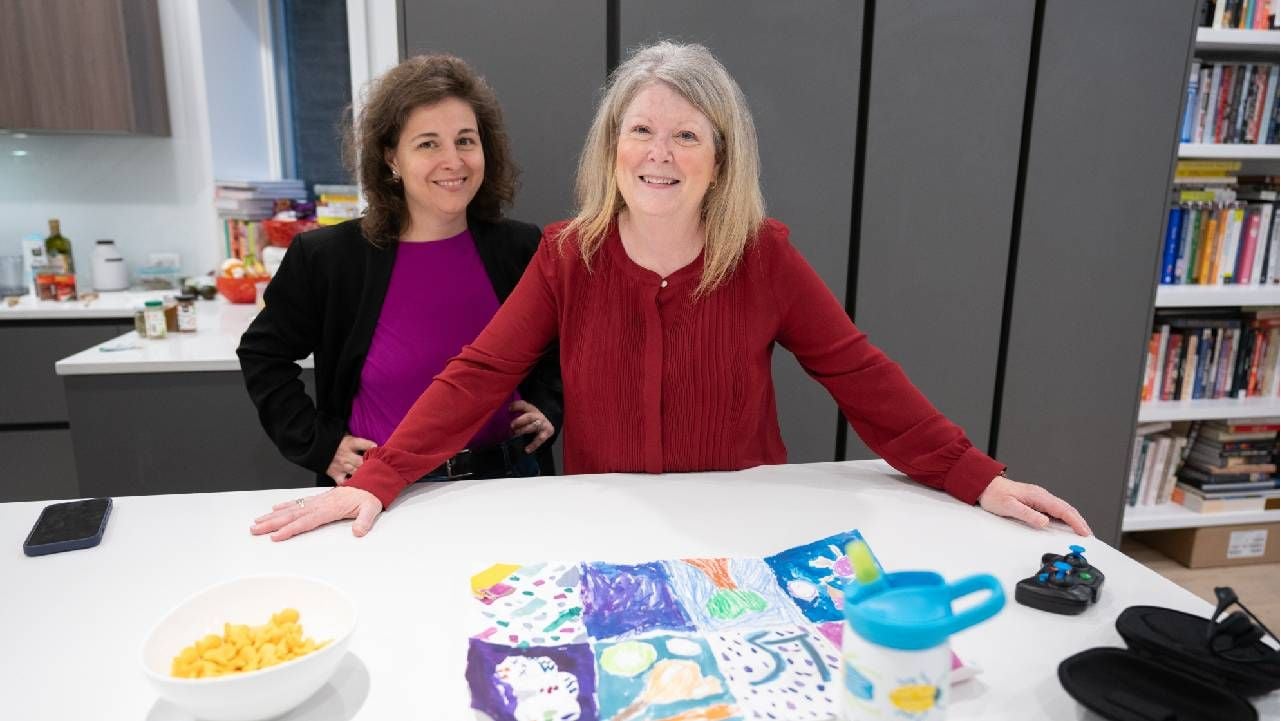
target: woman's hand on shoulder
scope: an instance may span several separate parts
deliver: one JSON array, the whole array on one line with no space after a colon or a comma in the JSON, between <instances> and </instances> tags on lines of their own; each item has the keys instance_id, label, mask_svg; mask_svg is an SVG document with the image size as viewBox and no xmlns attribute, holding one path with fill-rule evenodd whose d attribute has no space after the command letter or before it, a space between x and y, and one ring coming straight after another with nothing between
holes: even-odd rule
<instances>
[{"instance_id":1,"label":"woman's hand on shoulder","mask_svg":"<svg viewBox=\"0 0 1281 721\"><path fill-rule=\"evenodd\" d=\"M1041 486L1016 481L997 475L979 497L979 505L985 510L996 515L1016 519L1034 528L1045 528L1052 518L1065 522L1077 535L1090 536L1092 532L1082 515L1070 504L1054 495Z\"/></svg>"},{"instance_id":2,"label":"woman's hand on shoulder","mask_svg":"<svg viewBox=\"0 0 1281 721\"><path fill-rule=\"evenodd\" d=\"M355 487L345 486L331 489L318 495L286 501L275 505L269 513L256 519L250 529L253 535L271 534L272 541L282 541L329 523L350 518L356 519L351 528L354 536L361 537L367 534L382 511L382 504L372 493Z\"/></svg>"}]
</instances>

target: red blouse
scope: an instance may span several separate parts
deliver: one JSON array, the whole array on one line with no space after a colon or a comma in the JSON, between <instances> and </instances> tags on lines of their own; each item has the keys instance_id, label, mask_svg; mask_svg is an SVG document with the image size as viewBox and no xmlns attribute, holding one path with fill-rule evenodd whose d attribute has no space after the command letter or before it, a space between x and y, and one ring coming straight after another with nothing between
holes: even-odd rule
<instances>
[{"instance_id":1,"label":"red blouse","mask_svg":"<svg viewBox=\"0 0 1281 721\"><path fill-rule=\"evenodd\" d=\"M420 397L385 445L369 451L348 485L372 492L387 506L407 486L459 451L524 377L551 342L558 340L564 384L564 469L566 473L716 471L787 462L778 422L770 359L776 343L791 351L809 374L826 387L868 447L911 478L972 504L1004 466L975 448L960 429L933 407L901 370L859 331L820 278L788 240L788 228L771 218L750 243L737 270L713 292L697 300L691 299L703 267L702 256L665 279L631 261L614 227L587 269L570 239L559 245L553 240L564 224L552 224L516 289L474 343L464 347Z\"/></svg>"}]
</instances>

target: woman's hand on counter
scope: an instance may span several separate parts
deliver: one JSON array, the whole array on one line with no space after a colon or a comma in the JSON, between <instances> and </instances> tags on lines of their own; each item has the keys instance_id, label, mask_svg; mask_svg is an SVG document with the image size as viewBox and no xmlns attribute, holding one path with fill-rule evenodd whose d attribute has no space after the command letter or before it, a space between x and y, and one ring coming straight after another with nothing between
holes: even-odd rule
<instances>
[{"instance_id":1,"label":"woman's hand on counter","mask_svg":"<svg viewBox=\"0 0 1281 721\"><path fill-rule=\"evenodd\" d=\"M1003 476L996 476L979 498L979 504L984 510L999 516L1009 517L1039 529L1048 526L1051 517L1066 523L1077 535L1088 536L1093 534L1084 518L1072 505L1054 495L1041 486L1015 481Z\"/></svg>"},{"instance_id":2,"label":"woman's hand on counter","mask_svg":"<svg viewBox=\"0 0 1281 721\"><path fill-rule=\"evenodd\" d=\"M326 475L340 485L344 484L360 466L363 462L364 453L368 450L377 446L373 441L347 434L343 437L337 450L326 471Z\"/></svg>"},{"instance_id":3,"label":"woman's hand on counter","mask_svg":"<svg viewBox=\"0 0 1281 721\"><path fill-rule=\"evenodd\" d=\"M336 487L318 495L301 498L276 504L270 513L256 519L250 530L253 535L271 534L272 541L282 541L335 521L351 518L355 519L352 529L353 535L361 537L368 533L382 509L382 503L372 494L357 487Z\"/></svg>"}]
</instances>

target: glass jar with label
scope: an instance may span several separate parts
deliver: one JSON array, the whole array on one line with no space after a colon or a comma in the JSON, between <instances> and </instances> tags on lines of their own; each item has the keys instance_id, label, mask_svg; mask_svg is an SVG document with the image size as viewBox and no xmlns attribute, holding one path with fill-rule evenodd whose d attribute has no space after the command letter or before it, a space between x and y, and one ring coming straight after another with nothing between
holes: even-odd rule
<instances>
[{"instance_id":1,"label":"glass jar with label","mask_svg":"<svg viewBox=\"0 0 1281 721\"><path fill-rule=\"evenodd\" d=\"M196 296L193 294L183 294L177 296L177 328L179 332L195 332L197 328L196 303Z\"/></svg>"},{"instance_id":2,"label":"glass jar with label","mask_svg":"<svg viewBox=\"0 0 1281 721\"><path fill-rule=\"evenodd\" d=\"M135 308L134 319L134 329L139 338L147 338L146 318L145 315L146 312L145 305L140 305Z\"/></svg>"},{"instance_id":3,"label":"glass jar with label","mask_svg":"<svg viewBox=\"0 0 1281 721\"><path fill-rule=\"evenodd\" d=\"M34 275L37 297L41 300L57 300L57 286L55 281L57 274L52 270L42 269L36 271Z\"/></svg>"},{"instance_id":4,"label":"glass jar with label","mask_svg":"<svg viewBox=\"0 0 1281 721\"><path fill-rule=\"evenodd\" d=\"M167 332L172 333L178 332L178 302L174 296L170 295L165 295L163 302L163 306Z\"/></svg>"},{"instance_id":5,"label":"glass jar with label","mask_svg":"<svg viewBox=\"0 0 1281 721\"><path fill-rule=\"evenodd\" d=\"M150 300L145 302L145 316L146 334L148 338L155 338L157 339L166 337L167 331L164 304L162 300Z\"/></svg>"}]
</instances>

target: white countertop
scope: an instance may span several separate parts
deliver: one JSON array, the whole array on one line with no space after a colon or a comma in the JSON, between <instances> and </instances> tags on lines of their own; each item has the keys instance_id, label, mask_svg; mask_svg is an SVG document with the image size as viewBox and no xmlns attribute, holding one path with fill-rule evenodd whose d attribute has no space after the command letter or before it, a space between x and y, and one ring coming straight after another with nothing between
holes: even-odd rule
<instances>
[{"instance_id":1,"label":"white countertop","mask_svg":"<svg viewBox=\"0 0 1281 721\"><path fill-rule=\"evenodd\" d=\"M166 295L172 295L177 291L128 291L99 293L98 297L90 300L42 301L31 295L22 296L16 305L10 306L6 303L0 303L0 321L17 320L46 320L112 318L131 319L137 306L148 300L162 299Z\"/></svg>"},{"instance_id":2,"label":"white countertop","mask_svg":"<svg viewBox=\"0 0 1281 721\"><path fill-rule=\"evenodd\" d=\"M1113 626L1118 613L1130 605L1155 604L1208 616L1213 607L1096 539L1078 539L1061 525L1039 532L904 480L880 461L762 467L734 473L574 476L419 484L401 497L364 538L354 538L346 521L279 544L248 534L249 522L278 502L319 491L307 489L118 498L102 543L96 548L34 558L23 557L20 545L43 503L0 503L0 534L11 540L0 551L0 574L6 589L0 621L5 717L30 721L100 718L190 721L189 717L156 697L137 660L148 629L185 598L211 585L246 575L284 573L323 579L343 589L355 602L360 622L337 674L318 694L284 719L314 721L471 718L464 672L468 642L461 621L471 602L469 577L493 563L550 560L638 561L695 557L758 557L855 527L860 530L888 570L935 569L951 580L982 571L997 576L1007 594L1007 606L999 615L952 638L954 650L984 672L953 689L949 720L1099 719L1067 696L1055 673L1061 660L1088 647L1125 645ZM1013 602L1014 584L1037 570L1042 552L1063 550L1079 540L1107 580L1098 604L1079 616L1054 616ZM1278 694L1255 700L1262 719L1278 719Z\"/></svg>"},{"instance_id":3,"label":"white countertop","mask_svg":"<svg viewBox=\"0 0 1281 721\"><path fill-rule=\"evenodd\" d=\"M193 333L170 333L163 339L140 338L132 331L58 361L55 365L57 375L85 375L224 371L240 371L240 365L235 352L241 336L259 310L253 304L231 304L220 296L212 301L197 301L197 331ZM303 368L312 368L312 359L308 357L298 363Z\"/></svg>"}]
</instances>

